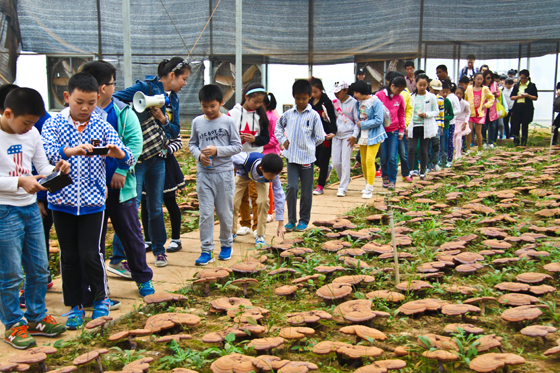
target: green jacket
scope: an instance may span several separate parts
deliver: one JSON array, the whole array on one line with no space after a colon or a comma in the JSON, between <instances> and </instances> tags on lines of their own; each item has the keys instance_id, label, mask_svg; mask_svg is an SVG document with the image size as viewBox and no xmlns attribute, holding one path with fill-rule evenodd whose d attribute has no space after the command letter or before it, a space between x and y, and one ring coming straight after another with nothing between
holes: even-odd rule
<instances>
[{"instance_id":1,"label":"green jacket","mask_svg":"<svg viewBox=\"0 0 560 373\"><path fill-rule=\"evenodd\" d=\"M132 108L121 101L113 97L112 99L115 112L118 118L118 135L125 146L129 147L133 154L136 162L141 154L143 149L143 137L141 127L137 115L133 112ZM137 196L137 184L133 165L128 170L117 168L115 172L126 177L125 183L124 187L120 190L119 200L121 203L129 200ZM96 112L106 119L107 113L102 109L97 106Z\"/></svg>"}]
</instances>

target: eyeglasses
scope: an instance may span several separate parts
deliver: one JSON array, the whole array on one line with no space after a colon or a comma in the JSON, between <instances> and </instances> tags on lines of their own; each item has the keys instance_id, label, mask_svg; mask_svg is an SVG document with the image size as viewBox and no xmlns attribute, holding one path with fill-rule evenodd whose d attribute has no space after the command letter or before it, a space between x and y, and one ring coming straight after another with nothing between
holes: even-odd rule
<instances>
[{"instance_id":1,"label":"eyeglasses","mask_svg":"<svg viewBox=\"0 0 560 373\"><path fill-rule=\"evenodd\" d=\"M109 86L114 85L112 86L116 86L116 82L112 82L114 83L106 83L105 85Z\"/></svg>"},{"instance_id":2,"label":"eyeglasses","mask_svg":"<svg viewBox=\"0 0 560 373\"><path fill-rule=\"evenodd\" d=\"M172 69L172 72L174 72L178 70L181 70L184 66L188 66L188 61L186 60L181 61L178 65L177 63L177 66Z\"/></svg>"}]
</instances>

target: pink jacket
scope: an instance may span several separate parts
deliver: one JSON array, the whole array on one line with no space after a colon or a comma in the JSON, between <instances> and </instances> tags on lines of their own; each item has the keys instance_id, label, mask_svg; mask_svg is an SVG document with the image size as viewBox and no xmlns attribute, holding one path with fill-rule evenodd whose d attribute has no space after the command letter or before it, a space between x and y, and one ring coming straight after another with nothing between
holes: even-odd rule
<instances>
[{"instance_id":1,"label":"pink jacket","mask_svg":"<svg viewBox=\"0 0 560 373\"><path fill-rule=\"evenodd\" d=\"M488 109L490 113L489 116L490 121L494 121L498 119L499 117L497 113L496 104L497 106L497 99L495 99L493 105L489 108ZM493 94L500 91L497 83L493 82L490 87L489 87L492 94Z\"/></svg>"},{"instance_id":2,"label":"pink jacket","mask_svg":"<svg viewBox=\"0 0 560 373\"><path fill-rule=\"evenodd\" d=\"M382 90L377 92L376 95L381 101L383 104L389 111L391 115L391 125L385 128L385 132L392 132L398 130L399 133L404 133L406 125L405 114L405 103L402 95L393 96L391 100L389 99L387 89Z\"/></svg>"},{"instance_id":3,"label":"pink jacket","mask_svg":"<svg viewBox=\"0 0 560 373\"><path fill-rule=\"evenodd\" d=\"M278 118L273 111L267 111L267 115L269 122L269 139L270 139L268 144L264 145L263 152L265 155L270 153L279 154L281 153L280 145L277 139L274 134L276 126L276 122Z\"/></svg>"}]
</instances>

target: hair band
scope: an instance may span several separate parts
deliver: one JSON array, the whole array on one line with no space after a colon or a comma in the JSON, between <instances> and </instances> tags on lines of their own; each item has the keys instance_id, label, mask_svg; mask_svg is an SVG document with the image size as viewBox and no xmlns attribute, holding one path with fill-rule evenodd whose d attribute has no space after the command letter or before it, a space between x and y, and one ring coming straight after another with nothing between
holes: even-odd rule
<instances>
[{"instance_id":1,"label":"hair band","mask_svg":"<svg viewBox=\"0 0 560 373\"><path fill-rule=\"evenodd\" d=\"M268 92L263 88L255 88L253 89L252 89L247 92L246 91L246 95L249 95L255 93L261 92L266 94Z\"/></svg>"},{"instance_id":2,"label":"hair band","mask_svg":"<svg viewBox=\"0 0 560 373\"><path fill-rule=\"evenodd\" d=\"M172 69L171 73L181 69L185 66L188 65L188 61L186 60L184 60L180 62Z\"/></svg>"}]
</instances>

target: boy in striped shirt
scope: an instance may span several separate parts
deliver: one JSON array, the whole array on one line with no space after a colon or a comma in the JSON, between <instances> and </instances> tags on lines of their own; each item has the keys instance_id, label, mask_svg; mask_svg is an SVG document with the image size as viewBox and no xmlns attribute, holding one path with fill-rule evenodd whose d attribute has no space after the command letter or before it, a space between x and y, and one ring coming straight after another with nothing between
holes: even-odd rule
<instances>
[{"instance_id":1,"label":"boy in striped shirt","mask_svg":"<svg viewBox=\"0 0 560 373\"><path fill-rule=\"evenodd\" d=\"M310 220L314 174L313 165L316 159L315 155L316 147L324 141L325 135L319 114L313 110L309 102L311 97L312 87L308 80L297 80L292 86L292 93L295 100L295 107L285 112L277 122L275 136L284 147L283 156L288 160L287 169L288 178L286 191L286 197L288 212L288 222L285 226L287 231L297 230L302 231L306 229ZM297 197L300 181L301 183L300 208L300 218L298 223L297 214Z\"/></svg>"}]
</instances>

